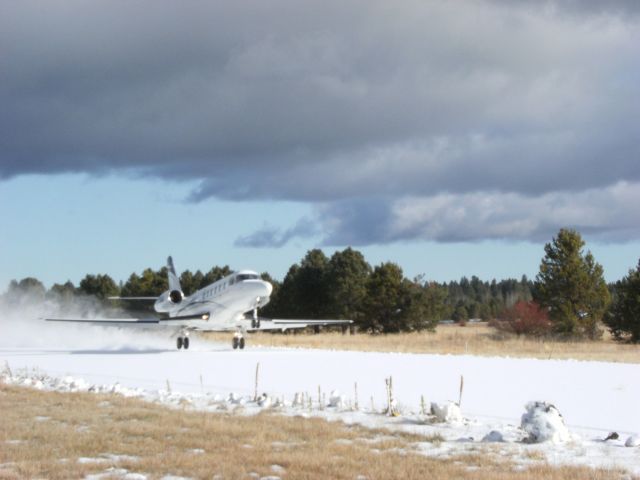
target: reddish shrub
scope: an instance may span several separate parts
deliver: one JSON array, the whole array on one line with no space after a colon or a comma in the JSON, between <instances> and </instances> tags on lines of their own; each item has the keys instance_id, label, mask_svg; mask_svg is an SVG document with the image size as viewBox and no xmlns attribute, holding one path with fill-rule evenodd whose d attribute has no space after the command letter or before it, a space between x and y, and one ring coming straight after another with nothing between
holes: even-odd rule
<instances>
[{"instance_id":1,"label":"reddish shrub","mask_svg":"<svg viewBox=\"0 0 640 480\"><path fill-rule=\"evenodd\" d=\"M546 309L541 308L537 303L531 302L519 301L514 306L503 311L496 325L499 329L520 335L525 335L542 336L548 334L551 330L552 325L547 313Z\"/></svg>"}]
</instances>

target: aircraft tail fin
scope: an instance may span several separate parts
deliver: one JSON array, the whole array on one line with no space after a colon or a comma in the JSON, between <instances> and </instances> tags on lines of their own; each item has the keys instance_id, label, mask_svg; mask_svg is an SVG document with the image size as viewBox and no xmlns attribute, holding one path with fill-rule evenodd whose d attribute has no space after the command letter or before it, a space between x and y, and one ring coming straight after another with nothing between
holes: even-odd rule
<instances>
[{"instance_id":1,"label":"aircraft tail fin","mask_svg":"<svg viewBox=\"0 0 640 480\"><path fill-rule=\"evenodd\" d=\"M174 291L178 291L182 292L180 282L175 270L172 258L170 255L167 260L169 290Z\"/></svg>"}]
</instances>

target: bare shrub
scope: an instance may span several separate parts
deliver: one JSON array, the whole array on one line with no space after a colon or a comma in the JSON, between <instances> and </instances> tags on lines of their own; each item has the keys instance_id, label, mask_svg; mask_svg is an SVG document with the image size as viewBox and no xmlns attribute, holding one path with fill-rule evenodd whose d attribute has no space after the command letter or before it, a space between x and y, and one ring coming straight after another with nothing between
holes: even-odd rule
<instances>
[{"instance_id":1,"label":"bare shrub","mask_svg":"<svg viewBox=\"0 0 640 480\"><path fill-rule=\"evenodd\" d=\"M497 320L493 324L497 329L518 335L543 336L550 334L552 324L545 309L541 308L536 302L532 302L519 301L513 307L505 309Z\"/></svg>"}]
</instances>

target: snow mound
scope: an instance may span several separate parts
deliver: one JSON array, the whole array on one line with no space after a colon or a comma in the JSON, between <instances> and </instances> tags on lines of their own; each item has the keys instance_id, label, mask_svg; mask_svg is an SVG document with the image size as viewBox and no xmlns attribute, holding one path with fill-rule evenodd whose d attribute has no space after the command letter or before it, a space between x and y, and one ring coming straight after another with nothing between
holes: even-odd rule
<instances>
[{"instance_id":1,"label":"snow mound","mask_svg":"<svg viewBox=\"0 0 640 480\"><path fill-rule=\"evenodd\" d=\"M461 423L463 419L460 407L455 403L450 401L446 403L441 405L434 402L431 403L431 414L435 416L435 417L438 422L453 423Z\"/></svg>"},{"instance_id":2,"label":"snow mound","mask_svg":"<svg viewBox=\"0 0 640 480\"><path fill-rule=\"evenodd\" d=\"M233 404L236 405L244 405L247 403L247 399L244 397L234 392L232 392L228 395L227 399L227 403Z\"/></svg>"},{"instance_id":3,"label":"snow mound","mask_svg":"<svg viewBox=\"0 0 640 480\"><path fill-rule=\"evenodd\" d=\"M265 393L261 394L263 395L258 396L257 401L256 403L261 407L266 408L270 408L274 403L273 399Z\"/></svg>"},{"instance_id":4,"label":"snow mound","mask_svg":"<svg viewBox=\"0 0 640 480\"><path fill-rule=\"evenodd\" d=\"M346 407L347 400L346 396L341 394L338 390L333 390L330 395L329 402L329 407L334 407L338 409L342 409Z\"/></svg>"},{"instance_id":5,"label":"snow mound","mask_svg":"<svg viewBox=\"0 0 640 480\"><path fill-rule=\"evenodd\" d=\"M640 445L640 435L632 435L626 440L625 445L627 447L639 447Z\"/></svg>"},{"instance_id":6,"label":"snow mound","mask_svg":"<svg viewBox=\"0 0 640 480\"><path fill-rule=\"evenodd\" d=\"M304 407L304 394L301 392L296 392L293 399L292 404L293 407Z\"/></svg>"},{"instance_id":7,"label":"snow mound","mask_svg":"<svg viewBox=\"0 0 640 480\"><path fill-rule=\"evenodd\" d=\"M521 422L521 427L528 435L524 442L533 443L539 443L549 441L556 444L566 442L571 438L562 416L555 406L546 402L541 402L537 401L528 403L525 407L527 411L522 415Z\"/></svg>"},{"instance_id":8,"label":"snow mound","mask_svg":"<svg viewBox=\"0 0 640 480\"><path fill-rule=\"evenodd\" d=\"M482 442L505 442L504 437L502 433L496 430L493 430L483 437Z\"/></svg>"}]
</instances>

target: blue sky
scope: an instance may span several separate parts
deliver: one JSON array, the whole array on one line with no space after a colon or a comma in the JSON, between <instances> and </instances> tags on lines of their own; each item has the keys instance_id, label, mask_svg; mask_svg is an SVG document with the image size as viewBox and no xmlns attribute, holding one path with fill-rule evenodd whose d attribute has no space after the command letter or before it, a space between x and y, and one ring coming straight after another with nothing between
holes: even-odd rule
<instances>
[{"instance_id":1,"label":"blue sky","mask_svg":"<svg viewBox=\"0 0 640 480\"><path fill-rule=\"evenodd\" d=\"M301 216L309 214L309 206L293 202L238 202L211 200L194 203L186 201L192 186L148 179L128 179L111 175L99 177L76 174L24 176L0 183L0 214L6 227L0 239L0 287L3 291L10 280L34 275L48 285L69 280L77 284L86 273L107 273L117 280L125 280L133 272L138 272L147 267L160 268L168 254L173 255L178 269L205 270L215 265L227 264L236 269L247 268L268 272L281 279L290 265L300 260L307 250L319 246L329 255L339 247L322 247L319 238L296 239L282 247L251 248L234 246L235 239L265 223L285 227ZM373 265L386 261L396 261L410 277L424 273L427 279L447 281L474 274L483 279L518 277L524 274L534 278L543 254L543 244L530 242L492 241L457 243L438 243L424 240L383 245L358 247ZM590 242L587 246L604 266L607 280L619 279L637 262L640 246L638 242L615 244Z\"/></svg>"},{"instance_id":2,"label":"blue sky","mask_svg":"<svg viewBox=\"0 0 640 480\"><path fill-rule=\"evenodd\" d=\"M265 270L279 278L311 248L322 246L328 254L350 245L363 251L372 265L389 260L400 264L408 276L421 275L440 281L475 275L485 279L536 275L544 246L563 226L581 231L610 281L621 278L640 258L640 41L640 2L627 0L595 1L554 0L534 1L477 0L392 2L377 0L175 2L168 0L67 0L0 2L0 212L4 221L0 236L0 289L11 279L34 275L47 283L79 279L86 273L107 273L119 280L148 266L161 267L167 254L174 255L178 269L206 269L219 264Z\"/></svg>"}]
</instances>

